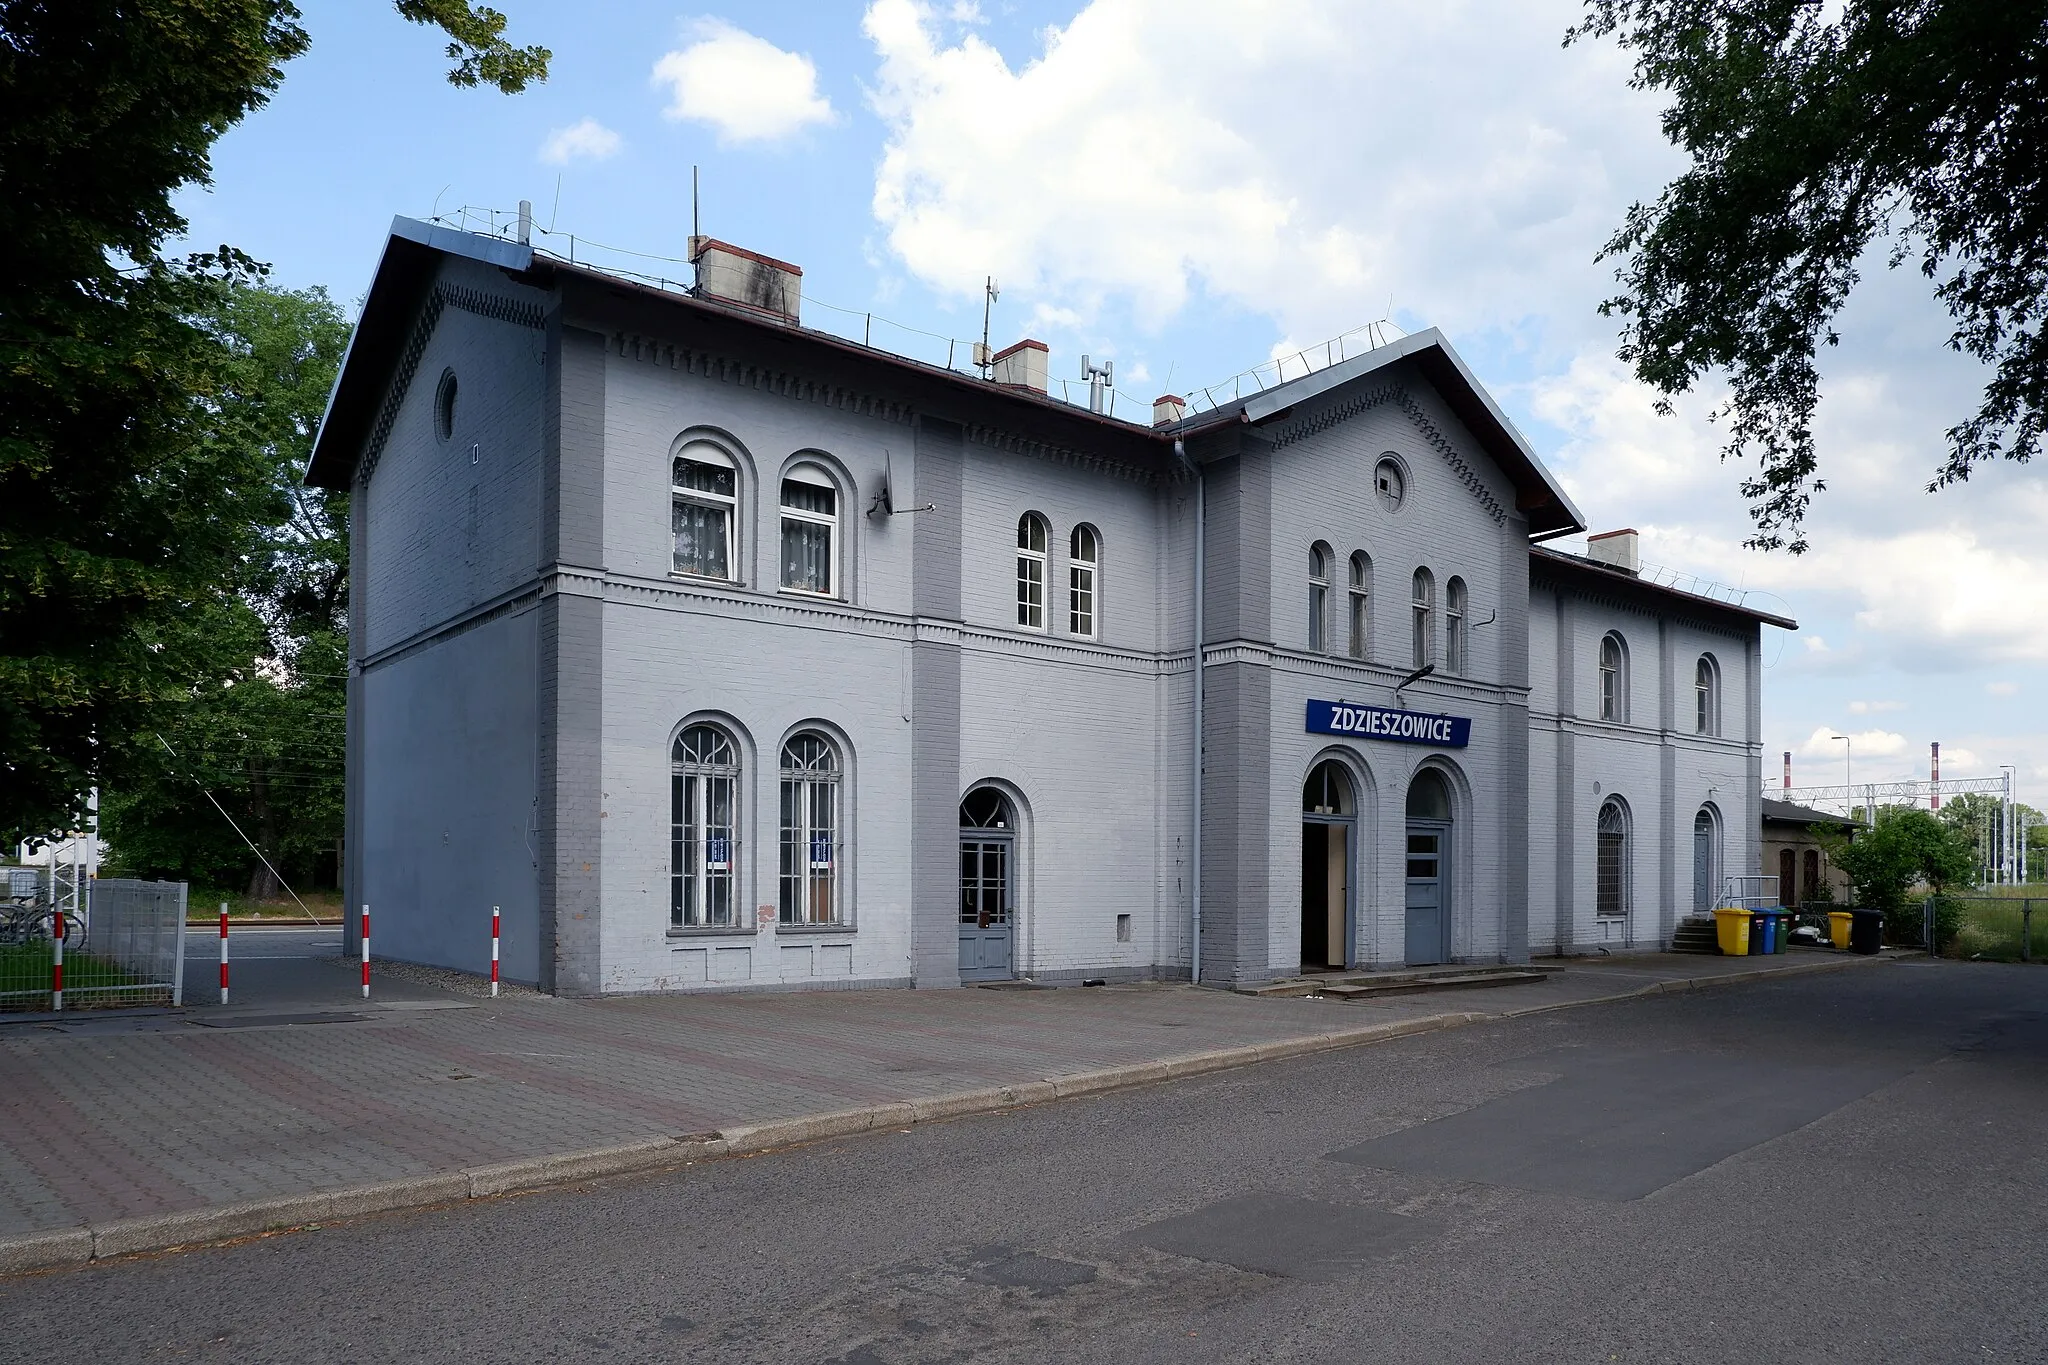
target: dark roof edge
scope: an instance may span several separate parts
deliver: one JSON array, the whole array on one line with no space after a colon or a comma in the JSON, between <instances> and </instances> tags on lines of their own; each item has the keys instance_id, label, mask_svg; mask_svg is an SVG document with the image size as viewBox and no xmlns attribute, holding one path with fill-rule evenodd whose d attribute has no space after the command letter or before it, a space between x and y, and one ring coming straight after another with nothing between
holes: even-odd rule
<instances>
[{"instance_id":1,"label":"dark roof edge","mask_svg":"<svg viewBox=\"0 0 2048 1365\"><path fill-rule=\"evenodd\" d=\"M1532 544L1530 548L1532 562L1555 566L1600 580L1601 585L1626 591L1632 590L1680 602L1694 609L1734 616L1789 630L1798 630L1798 623L1793 619L1667 586L1591 560Z\"/></svg>"},{"instance_id":2,"label":"dark roof edge","mask_svg":"<svg viewBox=\"0 0 2048 1365\"><path fill-rule=\"evenodd\" d=\"M1824 824L1852 825L1856 823L1848 817L1818 810L1795 803L1775 800L1767 796L1761 799L1761 817L1764 821L1803 825Z\"/></svg>"}]
</instances>

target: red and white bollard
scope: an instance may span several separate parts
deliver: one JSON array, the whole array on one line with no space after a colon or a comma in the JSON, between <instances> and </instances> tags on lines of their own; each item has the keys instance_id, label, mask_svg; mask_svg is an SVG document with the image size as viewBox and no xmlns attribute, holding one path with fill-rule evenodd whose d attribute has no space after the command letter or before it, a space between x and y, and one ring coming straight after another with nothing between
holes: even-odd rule
<instances>
[{"instance_id":1,"label":"red and white bollard","mask_svg":"<svg viewBox=\"0 0 2048 1365\"><path fill-rule=\"evenodd\" d=\"M222 903L220 907L219 920L219 972L220 1004L225 1005L229 1004L229 971L228 948L229 922L228 903Z\"/></svg>"},{"instance_id":2,"label":"red and white bollard","mask_svg":"<svg viewBox=\"0 0 2048 1365\"><path fill-rule=\"evenodd\" d=\"M366 903L361 910L360 928L361 956L361 982L362 998L368 1000L371 994L370 977L371 940L369 907Z\"/></svg>"},{"instance_id":3,"label":"red and white bollard","mask_svg":"<svg viewBox=\"0 0 2048 1365\"><path fill-rule=\"evenodd\" d=\"M63 958L66 927L64 913L61 908L54 911L54 929L52 975L52 1011L61 1011L63 1007Z\"/></svg>"},{"instance_id":4,"label":"red and white bollard","mask_svg":"<svg viewBox=\"0 0 2048 1365\"><path fill-rule=\"evenodd\" d=\"M490 993L493 998L499 997L499 947L501 920L500 907L493 905L491 923Z\"/></svg>"}]
</instances>

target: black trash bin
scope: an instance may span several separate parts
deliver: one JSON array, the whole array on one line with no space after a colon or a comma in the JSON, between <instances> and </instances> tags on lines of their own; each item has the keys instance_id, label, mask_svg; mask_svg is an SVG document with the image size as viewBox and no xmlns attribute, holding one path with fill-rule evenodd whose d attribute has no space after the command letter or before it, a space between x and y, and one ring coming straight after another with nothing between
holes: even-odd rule
<instances>
[{"instance_id":1,"label":"black trash bin","mask_svg":"<svg viewBox=\"0 0 2048 1365\"><path fill-rule=\"evenodd\" d=\"M1883 915L1879 910L1853 909L1851 913L1850 948L1852 952L1868 955L1877 954L1881 948Z\"/></svg>"}]
</instances>

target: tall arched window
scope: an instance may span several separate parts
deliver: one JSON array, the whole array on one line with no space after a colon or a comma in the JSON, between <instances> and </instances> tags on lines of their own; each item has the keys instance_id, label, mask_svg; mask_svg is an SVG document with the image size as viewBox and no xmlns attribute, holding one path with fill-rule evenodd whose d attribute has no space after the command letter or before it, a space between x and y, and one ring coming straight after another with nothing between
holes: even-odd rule
<instances>
[{"instance_id":1,"label":"tall arched window","mask_svg":"<svg viewBox=\"0 0 2048 1365\"><path fill-rule=\"evenodd\" d=\"M1318 541L1311 546L1309 552L1308 628L1307 636L1309 651L1321 653L1327 649L1327 618L1332 552L1325 543Z\"/></svg>"},{"instance_id":2,"label":"tall arched window","mask_svg":"<svg viewBox=\"0 0 2048 1365\"><path fill-rule=\"evenodd\" d=\"M709 442L691 441L675 455L672 470L673 572L712 579L730 579L736 558L734 536L738 473L730 456Z\"/></svg>"},{"instance_id":3,"label":"tall arched window","mask_svg":"<svg viewBox=\"0 0 2048 1365\"><path fill-rule=\"evenodd\" d=\"M1832 901L1832 894L1823 884L1820 857L1818 850L1808 849L1803 852L1803 902Z\"/></svg>"},{"instance_id":4,"label":"tall arched window","mask_svg":"<svg viewBox=\"0 0 2048 1365\"><path fill-rule=\"evenodd\" d=\"M781 586L787 590L830 596L837 592L835 561L838 548L839 523L837 487L818 465L802 464L792 468L783 480L781 491Z\"/></svg>"},{"instance_id":5,"label":"tall arched window","mask_svg":"<svg viewBox=\"0 0 2048 1365\"><path fill-rule=\"evenodd\" d=\"M1599 691L1599 719L1626 723L1628 715L1627 658L1625 645L1619 634L1609 633L1600 642L1598 657Z\"/></svg>"},{"instance_id":6,"label":"tall arched window","mask_svg":"<svg viewBox=\"0 0 2048 1365\"><path fill-rule=\"evenodd\" d=\"M1045 630L1045 598L1048 528L1044 519L1035 513L1026 513L1018 522L1016 565L1017 623L1022 629Z\"/></svg>"},{"instance_id":7,"label":"tall arched window","mask_svg":"<svg viewBox=\"0 0 2048 1365\"><path fill-rule=\"evenodd\" d=\"M1351 658L1363 660L1369 657L1371 577L1372 569L1370 558L1361 550L1350 556L1348 619L1349 632L1348 651Z\"/></svg>"},{"instance_id":8,"label":"tall arched window","mask_svg":"<svg viewBox=\"0 0 2048 1365\"><path fill-rule=\"evenodd\" d=\"M1466 621L1467 617L1467 590L1463 578L1454 576L1447 581L1445 597L1445 645L1448 673L1460 675L1466 671L1467 659Z\"/></svg>"},{"instance_id":9,"label":"tall arched window","mask_svg":"<svg viewBox=\"0 0 2048 1365\"><path fill-rule=\"evenodd\" d=\"M1099 540L1093 528L1084 524L1076 526L1070 538L1069 581L1070 632L1077 637L1092 638L1096 635L1096 607Z\"/></svg>"},{"instance_id":10,"label":"tall arched window","mask_svg":"<svg viewBox=\"0 0 2048 1365\"><path fill-rule=\"evenodd\" d=\"M1426 568L1417 568L1412 581L1412 667L1418 669L1435 662L1435 587L1433 577Z\"/></svg>"},{"instance_id":11,"label":"tall arched window","mask_svg":"<svg viewBox=\"0 0 2048 1365\"><path fill-rule=\"evenodd\" d=\"M1627 808L1616 798L1609 798L1599 809L1596 831L1596 914L1608 917L1624 917L1629 909L1629 822Z\"/></svg>"},{"instance_id":12,"label":"tall arched window","mask_svg":"<svg viewBox=\"0 0 2048 1365\"><path fill-rule=\"evenodd\" d=\"M1721 733L1720 697L1718 667L1712 655L1702 655L1696 663L1695 676L1696 732L1705 735L1717 735Z\"/></svg>"},{"instance_id":13,"label":"tall arched window","mask_svg":"<svg viewBox=\"0 0 2048 1365\"><path fill-rule=\"evenodd\" d=\"M837 878L841 859L841 766L837 749L831 740L813 731L794 735L782 748L780 781L780 923L787 925L816 925L844 923L845 916Z\"/></svg>"},{"instance_id":14,"label":"tall arched window","mask_svg":"<svg viewBox=\"0 0 2048 1365\"><path fill-rule=\"evenodd\" d=\"M678 928L727 927L735 926L736 790L739 768L738 750L730 735L715 726L700 724L687 727L676 739L672 754L672 868L671 927Z\"/></svg>"},{"instance_id":15,"label":"tall arched window","mask_svg":"<svg viewBox=\"0 0 2048 1365\"><path fill-rule=\"evenodd\" d=\"M1693 830L1694 898L1695 913L1706 914L1714 909L1718 900L1718 822L1712 807L1702 807L1696 814Z\"/></svg>"}]
</instances>

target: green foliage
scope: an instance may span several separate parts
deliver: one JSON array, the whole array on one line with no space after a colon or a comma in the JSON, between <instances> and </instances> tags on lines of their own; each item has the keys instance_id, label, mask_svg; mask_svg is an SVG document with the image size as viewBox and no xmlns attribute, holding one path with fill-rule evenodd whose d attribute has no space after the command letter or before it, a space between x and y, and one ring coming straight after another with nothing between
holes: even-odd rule
<instances>
[{"instance_id":1,"label":"green foliage","mask_svg":"<svg viewBox=\"0 0 2048 1365\"><path fill-rule=\"evenodd\" d=\"M1894 913L1906 907L1909 892L1921 883L1937 894L1974 876L1975 860L1971 847L1932 813L1919 809L1881 809L1875 826L1858 834L1852 841L1835 836L1825 838L1831 860L1849 877L1856 906Z\"/></svg>"},{"instance_id":2,"label":"green foliage","mask_svg":"<svg viewBox=\"0 0 2048 1365\"><path fill-rule=\"evenodd\" d=\"M284 65L310 41L290 0L0 0L0 354L0 841L76 826L86 797L161 706L204 695L240 675L221 668L220 642L236 633L221 594L252 593L280 664L288 664L289 620L323 619L338 630L346 604L339 544L345 505L274 478L281 442L301 445L320 409L297 391L263 411L249 407L249 358L226 342L262 329L228 319L235 308L311 306L249 291L263 269L232 247L173 261L162 250L187 227L172 205L180 188L209 183L211 144L277 89ZM451 0L397 0L403 16L449 32L456 85L487 82L509 92L546 77L547 52L506 45L503 16Z\"/></svg>"},{"instance_id":3,"label":"green foliage","mask_svg":"<svg viewBox=\"0 0 2048 1365\"><path fill-rule=\"evenodd\" d=\"M1620 258L1620 293L1601 309L1624 320L1619 353L1642 381L1667 396L1688 392L1709 371L1726 370L1732 395L1716 415L1731 419L1724 457L1758 456L1757 472L1741 484L1757 527L1752 546L1804 551L1803 517L1822 482L1811 428L1819 389L1817 346L1837 344L1832 322L1854 285L1867 246L1889 237L1892 267L1914 256L1955 323L1948 345L1994 368L1976 413L1955 425L1930 492L1999 457L2025 462L2037 455L2048 414L2048 332L2041 327L2048 279L2048 200L2039 191L2048 167L2048 0L1849 0L1839 8L1805 0L1587 0L1586 19L1565 40L1613 35L1636 55L1632 85L1668 96L1662 128L1693 162L1652 204L1634 204L1602 255Z\"/></svg>"},{"instance_id":4,"label":"green foliage","mask_svg":"<svg viewBox=\"0 0 2048 1365\"><path fill-rule=\"evenodd\" d=\"M472 6L465 0L395 0L399 14L415 22L437 26L451 37L445 54L456 63L447 76L451 84L468 88L487 82L508 95L522 92L529 82L546 80L551 51L541 47L514 48L502 35L507 21L504 15L487 7Z\"/></svg>"}]
</instances>

